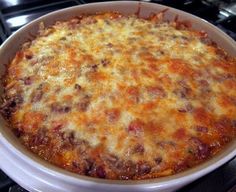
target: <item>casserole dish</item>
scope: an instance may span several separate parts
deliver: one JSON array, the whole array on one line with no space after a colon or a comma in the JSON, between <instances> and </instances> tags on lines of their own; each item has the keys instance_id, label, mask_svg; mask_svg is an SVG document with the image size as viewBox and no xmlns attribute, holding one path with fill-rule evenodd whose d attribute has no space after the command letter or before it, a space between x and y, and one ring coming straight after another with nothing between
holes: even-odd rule
<instances>
[{"instance_id":1,"label":"casserole dish","mask_svg":"<svg viewBox=\"0 0 236 192\"><path fill-rule=\"evenodd\" d=\"M102 180L79 176L63 171L48 164L29 153L15 140L14 136L2 127L2 143L4 155L1 156L2 160L2 169L6 171L9 175L21 185L31 191L78 191L78 187L82 191L92 191L96 190L103 191L108 191L112 190L121 191L170 191L182 186L210 171L224 163L235 155L235 151L233 151L235 144L229 145L227 149L213 159L199 166L177 175L163 178L141 181L114 181ZM43 17L33 22L20 30L7 41L1 49L2 67L8 62L19 48L20 45L28 39L30 35L36 34L38 25L42 20L46 26L53 24L55 21L67 19L83 13L94 13L100 11L118 11L124 14L131 14L136 12L140 7L140 16L143 17L147 16L152 12L158 12L166 8L165 6L154 5L146 3L128 2L108 2L110 3L98 4L94 4L76 7L71 8L56 12ZM166 17L170 20L174 19L177 14L180 20L187 20L191 22L196 29L206 31L216 43L220 44L229 54L233 55L235 48L234 42L229 38L212 26L194 17L179 11L170 9L166 14ZM13 42L14 44L14 48L12 48ZM3 68L1 73L4 73Z\"/></svg>"}]
</instances>

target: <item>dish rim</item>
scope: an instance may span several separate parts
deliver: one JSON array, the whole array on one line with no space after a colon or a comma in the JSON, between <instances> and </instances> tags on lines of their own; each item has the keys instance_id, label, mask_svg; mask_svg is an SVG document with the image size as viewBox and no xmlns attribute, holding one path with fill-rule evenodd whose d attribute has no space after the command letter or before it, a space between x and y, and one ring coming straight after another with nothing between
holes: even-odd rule
<instances>
[{"instance_id":1,"label":"dish rim","mask_svg":"<svg viewBox=\"0 0 236 192\"><path fill-rule=\"evenodd\" d=\"M230 147L227 147L227 150L223 148L222 152L214 156L210 159L194 167L182 172L172 175L158 178L141 180L116 180L96 178L88 176L79 175L58 167L42 159L25 148L22 143L19 147L16 142L12 141L13 137L16 137L11 133L7 133L12 130L7 130L4 126L0 125L0 140L3 145L11 150L14 154L25 162L29 163L31 166L39 168L39 170L54 176L58 179L65 179L73 183L78 183L78 180L85 182L89 182L106 185L108 184L132 186L135 185L150 185L157 184L163 186L172 184L176 184L184 180L190 180L190 178L196 178L204 175L220 166L235 156L236 156L236 141L231 142ZM33 24L45 19L49 19L54 15L58 15L56 14L69 11L72 9L76 9L79 7L83 7L110 4L130 3L137 6L147 4L157 5L161 7L170 9L178 13L187 14L188 16L205 23L222 34L224 38L228 41L234 41L230 37L213 25L203 19L188 13L169 7L161 5L154 3L147 2L127 1L112 1L108 2L104 2L92 3L83 5L79 5L55 11L47 14L34 20L18 30L6 40L3 43L0 48L0 57L4 51L6 46L11 43L11 40L17 37ZM236 44L233 45L236 51ZM225 153L227 156L223 157Z\"/></svg>"}]
</instances>

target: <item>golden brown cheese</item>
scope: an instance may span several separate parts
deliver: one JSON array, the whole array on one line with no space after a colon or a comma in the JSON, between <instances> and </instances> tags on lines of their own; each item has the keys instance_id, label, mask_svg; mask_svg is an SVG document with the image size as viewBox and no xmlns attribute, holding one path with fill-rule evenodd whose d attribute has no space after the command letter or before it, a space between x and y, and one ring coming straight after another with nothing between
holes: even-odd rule
<instances>
[{"instance_id":1,"label":"golden brown cheese","mask_svg":"<svg viewBox=\"0 0 236 192\"><path fill-rule=\"evenodd\" d=\"M177 22L162 22L160 14L152 16L148 19L144 19L133 16L126 17L118 13L104 13L95 15L81 17L62 22L58 22L49 28L41 29L39 35L33 40L25 44L9 65L5 79L5 95L1 110L3 115L9 122L15 133L28 148L46 160L61 167L79 174L111 179L139 179L154 178L172 174L182 171L208 159L222 149L224 145L234 139L236 134L236 60L228 55L210 40L205 33L192 30L185 23Z\"/></svg>"}]
</instances>

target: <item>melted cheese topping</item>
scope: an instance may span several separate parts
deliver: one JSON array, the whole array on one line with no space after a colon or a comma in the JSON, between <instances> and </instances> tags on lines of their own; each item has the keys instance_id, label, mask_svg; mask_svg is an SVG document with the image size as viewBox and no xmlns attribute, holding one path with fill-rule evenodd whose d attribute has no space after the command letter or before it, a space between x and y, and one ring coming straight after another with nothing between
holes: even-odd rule
<instances>
[{"instance_id":1,"label":"melted cheese topping","mask_svg":"<svg viewBox=\"0 0 236 192\"><path fill-rule=\"evenodd\" d=\"M20 130L20 136L24 143L39 155L55 164L79 173L99 177L126 179L137 179L157 177L172 174L192 166L208 158L215 153L235 136L236 112L236 60L230 57L210 41L205 34L191 30L175 22L169 23L151 19L142 19L135 16L125 17L116 13L106 13L58 23L47 29L43 29L37 38L23 47L9 66L6 81L6 99L11 98L18 99L15 103L21 105L16 110L10 110L10 122L15 129ZM53 152L49 155L46 151L48 147ZM112 166L108 165L112 158L114 162Z\"/></svg>"}]
</instances>

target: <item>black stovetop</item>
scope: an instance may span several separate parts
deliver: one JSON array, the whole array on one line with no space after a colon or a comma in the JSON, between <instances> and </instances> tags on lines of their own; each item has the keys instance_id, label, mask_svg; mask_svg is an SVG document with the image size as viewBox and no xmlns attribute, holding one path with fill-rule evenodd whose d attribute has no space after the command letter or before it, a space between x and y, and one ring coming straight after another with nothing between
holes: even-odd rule
<instances>
[{"instance_id":1,"label":"black stovetop","mask_svg":"<svg viewBox=\"0 0 236 192\"><path fill-rule=\"evenodd\" d=\"M90 3L99 1L79 0L0 0L0 44L2 44L4 40L18 29L30 21L40 16L53 11L64 8L81 4ZM180 9L198 16L208 21L223 30L235 40L236 40L236 0L150 0L149 2L159 3ZM188 185L180 190L177 191L180 192L236 192L236 157L231 161L209 174ZM9 178L0 170L0 192L26 192L26 191Z\"/></svg>"}]
</instances>

